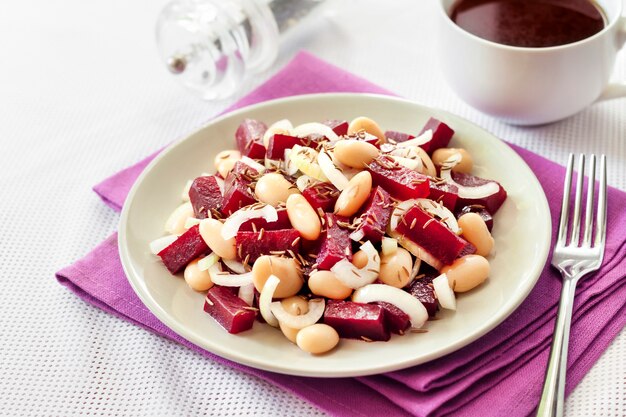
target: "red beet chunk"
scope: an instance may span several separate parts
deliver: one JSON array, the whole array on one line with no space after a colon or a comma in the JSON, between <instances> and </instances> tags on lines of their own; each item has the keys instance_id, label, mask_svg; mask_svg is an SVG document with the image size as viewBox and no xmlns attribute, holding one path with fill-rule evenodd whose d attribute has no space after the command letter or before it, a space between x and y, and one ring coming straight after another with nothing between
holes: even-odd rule
<instances>
[{"instance_id":1,"label":"red beet chunk","mask_svg":"<svg viewBox=\"0 0 626 417\"><path fill-rule=\"evenodd\" d=\"M498 182L467 174L452 172L452 177L454 181L463 186L470 187L476 187L490 182L498 185L498 192L483 198L472 199L459 197L456 206L458 211L465 206L474 205L481 205L485 207L490 214L495 214L504 202L506 200L507 194L503 187Z\"/></svg>"},{"instance_id":2,"label":"red beet chunk","mask_svg":"<svg viewBox=\"0 0 626 417\"><path fill-rule=\"evenodd\" d=\"M391 338L389 330L385 324L385 315L384 310L380 305L355 303L350 301L329 301L324 312L324 323L334 328L342 338L363 339L377 341L387 341Z\"/></svg>"},{"instance_id":3,"label":"red beet chunk","mask_svg":"<svg viewBox=\"0 0 626 417\"><path fill-rule=\"evenodd\" d=\"M252 119L245 119L238 128L235 135L238 150L244 155L254 159L261 159L265 158L265 148L263 145L262 139L267 127L263 122Z\"/></svg>"},{"instance_id":4,"label":"red beet chunk","mask_svg":"<svg viewBox=\"0 0 626 417\"><path fill-rule=\"evenodd\" d=\"M357 240L364 241L368 240L374 243L380 242L386 230L392 211L392 204L390 196L385 190L379 186L374 188L364 206L364 209L358 220L359 224L355 232L364 236Z\"/></svg>"},{"instance_id":5,"label":"red beet chunk","mask_svg":"<svg viewBox=\"0 0 626 417\"><path fill-rule=\"evenodd\" d=\"M434 290L431 284L433 276L430 276L417 279L408 287L408 292L420 301L426 309L430 317L434 317L438 309L438 303L434 293Z\"/></svg>"},{"instance_id":6,"label":"red beet chunk","mask_svg":"<svg viewBox=\"0 0 626 417\"><path fill-rule=\"evenodd\" d=\"M205 300L204 311L209 314L223 327L231 334L235 334L252 328L256 314L244 301L234 294L232 290L227 287L215 285L208 292Z\"/></svg>"},{"instance_id":7,"label":"red beet chunk","mask_svg":"<svg viewBox=\"0 0 626 417\"><path fill-rule=\"evenodd\" d=\"M242 261L247 259L250 265L259 257L263 255L268 255L274 251L282 251L291 250L295 253L299 253L301 241L299 233L294 229L285 229L281 230L265 230L256 232L246 231L239 231L236 236L236 243L238 251L238 255Z\"/></svg>"},{"instance_id":8,"label":"red beet chunk","mask_svg":"<svg viewBox=\"0 0 626 417\"><path fill-rule=\"evenodd\" d=\"M222 196L217 177L213 176L203 176L197 178L193 181L189 191L189 196L194 212L195 217L199 219L203 219L208 217L207 213L214 209L218 211L221 209L223 196Z\"/></svg>"},{"instance_id":9,"label":"red beet chunk","mask_svg":"<svg viewBox=\"0 0 626 417\"><path fill-rule=\"evenodd\" d=\"M242 181L234 181L225 191L224 197L222 201L222 212L226 215L230 215L241 208L256 202L254 197L248 187L247 184Z\"/></svg>"},{"instance_id":10,"label":"red beet chunk","mask_svg":"<svg viewBox=\"0 0 626 417\"><path fill-rule=\"evenodd\" d=\"M258 172L248 165L238 160L225 180L225 190L222 202L222 211L225 215L229 215L241 208L257 202L249 187L250 183L258 176Z\"/></svg>"},{"instance_id":11,"label":"red beet chunk","mask_svg":"<svg viewBox=\"0 0 626 417\"><path fill-rule=\"evenodd\" d=\"M266 158L274 160L284 160L284 153L286 149L292 149L295 145L306 146L311 146L311 140L307 138L303 138L282 134L275 134L270 138L266 154Z\"/></svg>"},{"instance_id":12,"label":"red beet chunk","mask_svg":"<svg viewBox=\"0 0 626 417\"><path fill-rule=\"evenodd\" d=\"M241 161L237 161L234 166L226 180L229 178L233 179L244 180L250 182L258 178L260 173L255 169L249 165ZM227 186L227 184L224 185Z\"/></svg>"},{"instance_id":13,"label":"red beet chunk","mask_svg":"<svg viewBox=\"0 0 626 417\"><path fill-rule=\"evenodd\" d=\"M431 117L427 122L418 136L428 130L432 130L433 136L430 141L420 146L423 149L429 154L440 148L446 148L455 132L446 124L437 119Z\"/></svg>"},{"instance_id":14,"label":"red beet chunk","mask_svg":"<svg viewBox=\"0 0 626 417\"><path fill-rule=\"evenodd\" d=\"M325 226L321 238L321 244L317 259L318 269L323 270L330 270L336 263L342 259L352 260L351 241L349 237L350 231L339 226L338 221L348 223L349 219L342 216L326 213L325 216Z\"/></svg>"},{"instance_id":15,"label":"red beet chunk","mask_svg":"<svg viewBox=\"0 0 626 417\"><path fill-rule=\"evenodd\" d=\"M405 213L402 220L398 223L396 231L424 249L424 250L444 264L449 265L457 258L468 254L475 253L476 248L468 242L458 236L445 226L416 205Z\"/></svg>"},{"instance_id":16,"label":"red beet chunk","mask_svg":"<svg viewBox=\"0 0 626 417\"><path fill-rule=\"evenodd\" d=\"M401 166L390 160L385 158L380 158L368 164L367 169L371 173L374 184L382 187L393 197L402 200L427 197L430 192L428 177L408 168Z\"/></svg>"},{"instance_id":17,"label":"red beet chunk","mask_svg":"<svg viewBox=\"0 0 626 417\"><path fill-rule=\"evenodd\" d=\"M337 199L339 195L339 191L331 183L316 183L305 190L301 193L309 203L316 211L320 209L325 212L332 212L334 208Z\"/></svg>"},{"instance_id":18,"label":"red beet chunk","mask_svg":"<svg viewBox=\"0 0 626 417\"><path fill-rule=\"evenodd\" d=\"M432 200L438 201L451 211L454 211L458 197L458 189L456 185L450 184L444 182L440 182L430 181L430 193L428 198Z\"/></svg>"},{"instance_id":19,"label":"red beet chunk","mask_svg":"<svg viewBox=\"0 0 626 417\"><path fill-rule=\"evenodd\" d=\"M386 302L376 302L376 304L382 307L385 311L385 324L389 329L392 333L399 334L403 334L410 326L410 317L404 312L394 305Z\"/></svg>"},{"instance_id":20,"label":"red beet chunk","mask_svg":"<svg viewBox=\"0 0 626 417\"><path fill-rule=\"evenodd\" d=\"M250 144L246 151L241 154L247 156L253 159L261 160L265 159L266 155L266 148L262 142L249 142Z\"/></svg>"},{"instance_id":21,"label":"red beet chunk","mask_svg":"<svg viewBox=\"0 0 626 417\"><path fill-rule=\"evenodd\" d=\"M158 253L159 256L166 267L172 274L176 274L182 270L192 261L208 251L209 249L199 232L199 226L195 225L180 236L171 244Z\"/></svg>"},{"instance_id":22,"label":"red beet chunk","mask_svg":"<svg viewBox=\"0 0 626 417\"><path fill-rule=\"evenodd\" d=\"M464 214L471 213L476 213L482 218L486 225L489 231L491 232L493 225L493 219L492 215L488 212L484 206L478 205L472 205L463 207L457 215L457 218Z\"/></svg>"},{"instance_id":23,"label":"red beet chunk","mask_svg":"<svg viewBox=\"0 0 626 417\"><path fill-rule=\"evenodd\" d=\"M323 124L330 127L338 136L342 136L347 135L349 124L347 121L343 120L328 120L323 122Z\"/></svg>"},{"instance_id":24,"label":"red beet chunk","mask_svg":"<svg viewBox=\"0 0 626 417\"><path fill-rule=\"evenodd\" d=\"M240 226L239 231L260 231L262 228L266 230L270 230L291 229L292 227L287 214L286 208L280 206L277 210L278 217L277 221L273 222L268 222L263 218L257 218L251 219L245 222Z\"/></svg>"},{"instance_id":25,"label":"red beet chunk","mask_svg":"<svg viewBox=\"0 0 626 417\"><path fill-rule=\"evenodd\" d=\"M411 139L415 138L415 136L406 133L395 131L386 131L385 133L385 137L394 141L397 143L404 142Z\"/></svg>"}]
</instances>

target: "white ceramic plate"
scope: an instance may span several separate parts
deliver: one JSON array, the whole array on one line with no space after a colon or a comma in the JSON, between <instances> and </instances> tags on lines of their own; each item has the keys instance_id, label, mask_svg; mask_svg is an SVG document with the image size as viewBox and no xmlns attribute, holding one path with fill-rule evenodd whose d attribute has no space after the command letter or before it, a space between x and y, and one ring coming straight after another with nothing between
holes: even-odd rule
<instances>
[{"instance_id":1,"label":"white ceramic plate","mask_svg":"<svg viewBox=\"0 0 626 417\"><path fill-rule=\"evenodd\" d=\"M513 312L526 297L536 282L547 258L550 240L551 223L546 198L535 176L518 155L499 139L469 122L451 114L392 97L357 94L317 94L276 100L248 107L223 116L161 153L143 172L130 192L122 213L119 234L119 248L124 269L132 286L142 301L162 322L186 339L211 352L239 363L275 372L305 376L340 377L373 374L404 368L437 358L461 348L488 332ZM149 253L149 242L162 235L164 222L180 201L181 192L186 182L204 172L213 172L213 159L217 152L234 147L234 132L243 118L254 118L270 123L288 117L294 124L331 119L350 119L362 115L374 118L384 129L418 132L429 117L434 116L449 124L456 132L451 145L465 147L475 159L475 174L499 181L508 192L508 198L496 216L493 233L497 254L491 260L491 274L486 283L469 293L459 296L457 312L441 311L437 321L427 322L428 333L393 336L389 342L368 343L342 339L338 348L324 356L309 355L290 343L279 330L256 322L252 330L231 336L203 311L204 295L191 290L182 278L170 275L157 258Z\"/></svg>"}]
</instances>

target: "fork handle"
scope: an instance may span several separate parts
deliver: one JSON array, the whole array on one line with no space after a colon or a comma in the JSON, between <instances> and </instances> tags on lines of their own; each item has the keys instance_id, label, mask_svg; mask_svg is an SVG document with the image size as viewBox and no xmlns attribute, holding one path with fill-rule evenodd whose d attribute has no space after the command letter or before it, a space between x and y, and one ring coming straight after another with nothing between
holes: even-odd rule
<instances>
[{"instance_id":1,"label":"fork handle","mask_svg":"<svg viewBox=\"0 0 626 417\"><path fill-rule=\"evenodd\" d=\"M551 347L549 360L544 382L543 391L537 411L537 417L559 417L563 416L564 408L564 397L566 377L569 336L573 306L574 297L577 279L566 278L563 282L558 310L556 319L553 339Z\"/></svg>"}]
</instances>

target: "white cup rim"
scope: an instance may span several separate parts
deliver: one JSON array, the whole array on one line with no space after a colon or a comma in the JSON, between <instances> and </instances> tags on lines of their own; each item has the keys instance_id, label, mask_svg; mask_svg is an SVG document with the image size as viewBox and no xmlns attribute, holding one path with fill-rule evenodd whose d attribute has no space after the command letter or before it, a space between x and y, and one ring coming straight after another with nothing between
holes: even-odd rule
<instances>
[{"instance_id":1,"label":"white cup rim","mask_svg":"<svg viewBox=\"0 0 626 417\"><path fill-rule=\"evenodd\" d=\"M609 21L602 30L591 36L581 40L567 44L548 47L525 47L508 45L502 44L482 38L467 31L454 23L444 8L443 0L439 0L439 9L447 23L452 26L461 33L487 46L494 47L505 50L540 54L553 52L571 48L591 42L600 37L604 36L606 32L610 31L622 17L623 2L620 0L615 0L618 5L618 9L613 17Z\"/></svg>"}]
</instances>

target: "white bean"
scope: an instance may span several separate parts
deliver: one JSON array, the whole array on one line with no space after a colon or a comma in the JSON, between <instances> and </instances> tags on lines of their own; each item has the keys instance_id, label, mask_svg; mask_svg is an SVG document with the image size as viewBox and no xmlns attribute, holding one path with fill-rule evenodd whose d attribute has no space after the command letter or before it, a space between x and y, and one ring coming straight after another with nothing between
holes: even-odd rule
<instances>
[{"instance_id":1,"label":"white bean","mask_svg":"<svg viewBox=\"0 0 626 417\"><path fill-rule=\"evenodd\" d=\"M336 278L335 274L330 271L316 271L309 276L308 285L310 290L313 294L333 299L340 300L345 299L352 294L352 289L348 287Z\"/></svg>"},{"instance_id":2,"label":"white bean","mask_svg":"<svg viewBox=\"0 0 626 417\"><path fill-rule=\"evenodd\" d=\"M475 213L467 213L458 218L458 224L462 231L462 236L477 248L476 254L486 257L492 252L494 245L494 240L489 231L485 222L481 216Z\"/></svg>"},{"instance_id":3,"label":"white bean","mask_svg":"<svg viewBox=\"0 0 626 417\"><path fill-rule=\"evenodd\" d=\"M304 239L311 240L316 240L319 236L321 232L321 222L319 217L313 208L305 198L300 194L292 194L287 199L286 205L288 217L292 225L300 234Z\"/></svg>"},{"instance_id":4,"label":"white bean","mask_svg":"<svg viewBox=\"0 0 626 417\"><path fill-rule=\"evenodd\" d=\"M297 333L296 340L298 346L305 351L314 354L320 354L325 353L333 349L339 342L339 336L335 329L325 324L318 324L320 323L303 328Z\"/></svg>"},{"instance_id":5,"label":"white bean","mask_svg":"<svg viewBox=\"0 0 626 417\"><path fill-rule=\"evenodd\" d=\"M346 188L340 194L336 202L334 213L343 216L353 216L365 202L369 196L372 188L372 179L371 174L367 171L362 171L353 177L349 182Z\"/></svg>"},{"instance_id":6,"label":"white bean","mask_svg":"<svg viewBox=\"0 0 626 417\"><path fill-rule=\"evenodd\" d=\"M201 292L206 291L212 287L213 287L213 283L207 270L200 270L198 267L198 258L187 265L184 271L184 278L187 283L193 290Z\"/></svg>"},{"instance_id":7,"label":"white bean","mask_svg":"<svg viewBox=\"0 0 626 417\"><path fill-rule=\"evenodd\" d=\"M476 287L486 280L489 275L490 269L489 263L484 257L477 255L467 255L457 259L453 263L442 268L440 272L446 274L451 288L456 292L466 292Z\"/></svg>"},{"instance_id":8,"label":"white bean","mask_svg":"<svg viewBox=\"0 0 626 417\"><path fill-rule=\"evenodd\" d=\"M285 298L293 296L301 289L304 282L302 272L293 258L284 258L276 256L265 255L258 258L254 263L252 270L253 282L257 291L261 292L266 282L270 275L274 275L281 280L274 293L274 298Z\"/></svg>"},{"instance_id":9,"label":"white bean","mask_svg":"<svg viewBox=\"0 0 626 417\"><path fill-rule=\"evenodd\" d=\"M259 201L275 206L281 203L285 203L291 194L298 194L299 191L295 185L291 183L280 174L278 173L269 173L262 176L257 182L255 188L255 194Z\"/></svg>"},{"instance_id":10,"label":"white bean","mask_svg":"<svg viewBox=\"0 0 626 417\"><path fill-rule=\"evenodd\" d=\"M465 149L461 148L441 148L434 151L432 155L432 162L437 166L442 166L445 161L453 155L457 153L461 155L461 160L456 166L451 169L455 172L466 173L471 173L473 166L473 160L471 156Z\"/></svg>"},{"instance_id":11,"label":"white bean","mask_svg":"<svg viewBox=\"0 0 626 417\"><path fill-rule=\"evenodd\" d=\"M381 261L379 279L388 285L399 288L403 288L408 284L413 264L411 254L405 249L401 247L398 247L395 253L387 255L383 253L381 257Z\"/></svg>"},{"instance_id":12,"label":"white bean","mask_svg":"<svg viewBox=\"0 0 626 417\"><path fill-rule=\"evenodd\" d=\"M223 223L216 219L207 218L201 221L199 227L199 231L202 238L212 251L220 257L225 259L232 260L236 259L237 254L236 251L236 242L234 237L227 240L223 239L221 234Z\"/></svg>"}]
</instances>

